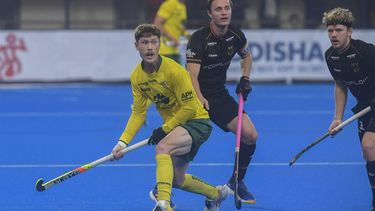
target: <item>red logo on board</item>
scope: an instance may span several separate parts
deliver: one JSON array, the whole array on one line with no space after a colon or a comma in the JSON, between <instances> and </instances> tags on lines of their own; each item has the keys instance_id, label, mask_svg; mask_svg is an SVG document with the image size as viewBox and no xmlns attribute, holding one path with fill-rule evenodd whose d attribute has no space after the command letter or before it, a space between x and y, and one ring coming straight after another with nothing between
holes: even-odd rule
<instances>
[{"instance_id":1,"label":"red logo on board","mask_svg":"<svg viewBox=\"0 0 375 211\"><path fill-rule=\"evenodd\" d=\"M16 54L17 51L27 51L27 49L24 42L22 38L18 38L13 34L11 33L7 35L5 41L6 41L5 45L0 43L0 80L6 78L11 78L15 75L21 73L22 69L22 65L20 60L19 59Z\"/></svg>"}]
</instances>

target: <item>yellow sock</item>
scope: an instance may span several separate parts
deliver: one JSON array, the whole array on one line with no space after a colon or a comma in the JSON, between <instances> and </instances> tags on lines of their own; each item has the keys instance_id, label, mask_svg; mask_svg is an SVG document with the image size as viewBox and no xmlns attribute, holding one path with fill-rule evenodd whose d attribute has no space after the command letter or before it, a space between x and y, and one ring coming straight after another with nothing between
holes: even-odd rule
<instances>
[{"instance_id":1,"label":"yellow sock","mask_svg":"<svg viewBox=\"0 0 375 211\"><path fill-rule=\"evenodd\" d=\"M157 155L156 156L156 166L157 164L156 171L157 186L158 194L158 200L165 200L170 202L170 198L172 190L173 174L173 166L172 161L170 155L166 154L159 154Z\"/></svg>"},{"instance_id":2,"label":"yellow sock","mask_svg":"<svg viewBox=\"0 0 375 211\"><path fill-rule=\"evenodd\" d=\"M183 184L181 187L181 189L186 191L200 194L205 196L210 199L216 199L219 193L217 188L209 184L202 180L197 177L190 174L185 174L185 179Z\"/></svg>"}]
</instances>

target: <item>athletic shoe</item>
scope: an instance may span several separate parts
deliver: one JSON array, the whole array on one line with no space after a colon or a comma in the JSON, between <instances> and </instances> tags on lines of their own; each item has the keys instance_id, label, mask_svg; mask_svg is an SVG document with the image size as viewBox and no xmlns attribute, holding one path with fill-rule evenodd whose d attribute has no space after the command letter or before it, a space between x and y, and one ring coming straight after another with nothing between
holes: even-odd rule
<instances>
[{"instance_id":1,"label":"athletic shoe","mask_svg":"<svg viewBox=\"0 0 375 211\"><path fill-rule=\"evenodd\" d=\"M255 198L247 189L247 188L245 184L242 179L242 181L239 181L238 186L238 194L242 202L249 204L254 204L256 203L256 199ZM229 182L225 185L228 186L231 190L231 194L234 194L234 182Z\"/></svg>"},{"instance_id":2,"label":"athletic shoe","mask_svg":"<svg viewBox=\"0 0 375 211\"><path fill-rule=\"evenodd\" d=\"M169 202L164 200L161 200L157 202L153 210L154 211L173 211L173 208L171 208Z\"/></svg>"},{"instance_id":3,"label":"athletic shoe","mask_svg":"<svg viewBox=\"0 0 375 211\"><path fill-rule=\"evenodd\" d=\"M152 200L156 203L158 202L157 197L158 193L157 190L157 186L155 186L153 190L149 192L149 196L151 200ZM176 206L172 201L171 199L170 203L170 207L174 209L176 209Z\"/></svg>"},{"instance_id":4,"label":"athletic shoe","mask_svg":"<svg viewBox=\"0 0 375 211\"><path fill-rule=\"evenodd\" d=\"M204 211L218 211L223 200L224 201L230 193L230 189L225 185L223 186L219 186L215 187L219 190L219 195L217 199L212 200L210 199L206 199L205 202L205 206Z\"/></svg>"}]
</instances>

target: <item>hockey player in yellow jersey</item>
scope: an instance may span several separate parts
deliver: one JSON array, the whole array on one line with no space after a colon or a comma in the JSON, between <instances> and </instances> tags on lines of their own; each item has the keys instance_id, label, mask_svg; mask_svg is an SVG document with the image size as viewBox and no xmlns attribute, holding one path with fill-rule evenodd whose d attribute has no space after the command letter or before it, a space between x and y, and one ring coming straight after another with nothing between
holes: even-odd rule
<instances>
[{"instance_id":1,"label":"hockey player in yellow jersey","mask_svg":"<svg viewBox=\"0 0 375 211\"><path fill-rule=\"evenodd\" d=\"M181 36L190 37L189 32L186 30L184 25L187 19L187 12L185 4L185 0L165 0L160 6L157 12L156 16L154 20L154 24L160 29L162 34L161 39L160 55L166 56L175 60L176 62L181 63L179 44L180 45L179 41Z\"/></svg>"},{"instance_id":2,"label":"hockey player in yellow jersey","mask_svg":"<svg viewBox=\"0 0 375 211\"><path fill-rule=\"evenodd\" d=\"M151 145L156 145L156 177L158 193L156 205L153 210L158 211L173 210L170 205L170 200L172 187L181 189L190 192L200 194L206 197L205 207L204 210L219 210L220 204L229 194L229 189L225 186L219 186L215 187L190 174L185 173L189 165L195 156L201 144L207 140L212 130L211 124L207 112L198 99L191 82L189 74L186 70L172 59L159 55L160 41L160 31L155 25L149 24L140 24L135 31L135 46L143 61L137 65L130 76L133 98L133 107L132 112L125 129L112 152L115 160L119 159L123 156L120 151L128 145L141 127L146 116L147 102L149 100L155 103L157 109L163 119L163 124L158 128L153 131L151 136L147 142Z\"/></svg>"}]
</instances>

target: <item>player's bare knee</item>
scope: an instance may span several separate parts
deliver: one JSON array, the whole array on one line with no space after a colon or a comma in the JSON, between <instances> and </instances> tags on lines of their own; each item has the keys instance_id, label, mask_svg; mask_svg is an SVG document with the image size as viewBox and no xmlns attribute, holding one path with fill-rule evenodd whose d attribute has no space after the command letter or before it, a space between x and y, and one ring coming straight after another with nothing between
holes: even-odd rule
<instances>
[{"instance_id":1,"label":"player's bare knee","mask_svg":"<svg viewBox=\"0 0 375 211\"><path fill-rule=\"evenodd\" d=\"M375 137L371 136L372 137L368 136L365 136L362 141L362 145L363 153L366 155L371 155L375 154Z\"/></svg>"},{"instance_id":2,"label":"player's bare knee","mask_svg":"<svg viewBox=\"0 0 375 211\"><path fill-rule=\"evenodd\" d=\"M256 142L258 138L258 133L256 131L252 131L254 132L251 132L243 134L242 139L241 137L241 141L245 143L246 144L251 145L256 144Z\"/></svg>"},{"instance_id":3,"label":"player's bare knee","mask_svg":"<svg viewBox=\"0 0 375 211\"><path fill-rule=\"evenodd\" d=\"M159 142L156 146L156 154L170 154L170 147L166 144L162 142Z\"/></svg>"}]
</instances>

